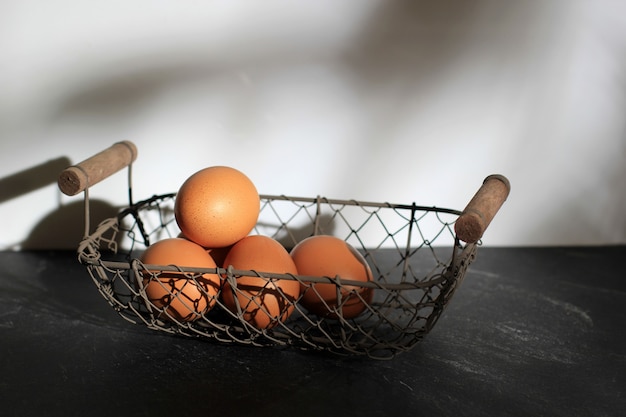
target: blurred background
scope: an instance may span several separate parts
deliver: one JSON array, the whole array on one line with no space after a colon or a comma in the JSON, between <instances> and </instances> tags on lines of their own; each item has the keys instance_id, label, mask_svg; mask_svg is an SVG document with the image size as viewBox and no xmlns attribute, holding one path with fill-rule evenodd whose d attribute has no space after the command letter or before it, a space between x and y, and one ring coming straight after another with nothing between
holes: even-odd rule
<instances>
[{"instance_id":1,"label":"blurred background","mask_svg":"<svg viewBox=\"0 0 626 417\"><path fill-rule=\"evenodd\" d=\"M463 208L488 174L505 174L512 183L512 193L482 240L489 246L626 244L626 2L605 0L500 1L496 0L390 1L356 0L332 1L108 1L104 2L4 0L0 6L0 250L75 248L82 233L82 196L62 196L55 183L59 172L118 141L131 139L139 148L139 157L133 167L135 198L140 199L156 193L174 192L190 174L209 165L230 165L245 172L263 193L330 197ZM126 203L126 174L120 173L90 189L96 216L107 216Z\"/></svg>"}]
</instances>

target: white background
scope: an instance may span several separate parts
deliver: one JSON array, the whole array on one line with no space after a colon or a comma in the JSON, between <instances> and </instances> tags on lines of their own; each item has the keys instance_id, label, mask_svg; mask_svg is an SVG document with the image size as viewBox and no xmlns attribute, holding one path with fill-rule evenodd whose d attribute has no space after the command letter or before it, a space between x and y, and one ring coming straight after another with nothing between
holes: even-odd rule
<instances>
[{"instance_id":1,"label":"white background","mask_svg":"<svg viewBox=\"0 0 626 417\"><path fill-rule=\"evenodd\" d=\"M230 165L244 171L263 193L334 197L463 208L486 176L497 172L509 177L513 191L482 240L488 246L624 244L626 235L626 2L605 0L495 1L240 1L60 1L3 0L0 11L0 249L76 247L76 233L82 234L81 197L66 197L56 189L56 175L66 164L78 162L119 140L131 140L140 148L134 169L135 197L173 191L192 173L209 165ZM103 214L125 203L126 174L118 174L91 189Z\"/></svg>"}]
</instances>

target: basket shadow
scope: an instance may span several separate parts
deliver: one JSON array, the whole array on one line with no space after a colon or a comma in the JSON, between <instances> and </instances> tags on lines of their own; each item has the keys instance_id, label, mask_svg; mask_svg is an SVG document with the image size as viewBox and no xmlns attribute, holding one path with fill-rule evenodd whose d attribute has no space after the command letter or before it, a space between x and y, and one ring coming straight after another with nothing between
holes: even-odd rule
<instances>
[{"instance_id":1,"label":"basket shadow","mask_svg":"<svg viewBox=\"0 0 626 417\"><path fill-rule=\"evenodd\" d=\"M23 170L0 179L0 203L16 198L57 182L58 174L64 169L72 163L67 156L61 156Z\"/></svg>"},{"instance_id":2,"label":"basket shadow","mask_svg":"<svg viewBox=\"0 0 626 417\"><path fill-rule=\"evenodd\" d=\"M265 227L274 227L279 229L273 237L276 240L289 251L301 241L316 234L328 235L332 235L336 227L334 223L335 219L330 215L324 214L320 214L317 219L318 223L318 227L317 231L314 223L306 224L297 227L281 228L280 225L265 223L261 220L258 224L258 226Z\"/></svg>"},{"instance_id":3,"label":"basket shadow","mask_svg":"<svg viewBox=\"0 0 626 417\"><path fill-rule=\"evenodd\" d=\"M61 206L48 214L39 221L33 228L25 240L21 244L22 250L39 250L43 249L62 250L76 250L84 234L84 202L81 200ZM118 208L105 201L96 199L90 199L90 220L91 228L107 218L115 217L118 212Z\"/></svg>"}]
</instances>

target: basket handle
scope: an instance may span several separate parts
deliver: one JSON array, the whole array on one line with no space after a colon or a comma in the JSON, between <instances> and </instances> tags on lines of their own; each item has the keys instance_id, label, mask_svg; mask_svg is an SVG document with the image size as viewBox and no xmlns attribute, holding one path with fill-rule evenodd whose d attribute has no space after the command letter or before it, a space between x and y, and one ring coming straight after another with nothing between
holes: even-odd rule
<instances>
[{"instance_id":1,"label":"basket handle","mask_svg":"<svg viewBox=\"0 0 626 417\"><path fill-rule=\"evenodd\" d=\"M121 141L83 161L76 165L68 167L60 173L58 180L58 186L63 193L69 196L73 196L105 179L111 175L128 166L137 159L137 148L131 141Z\"/></svg>"},{"instance_id":2,"label":"basket handle","mask_svg":"<svg viewBox=\"0 0 626 417\"><path fill-rule=\"evenodd\" d=\"M482 185L463 211L455 223L455 232L458 238L467 243L475 243L482 237L485 231L497 212L509 195L510 189L510 183L508 179L502 175L495 174L486 177Z\"/></svg>"}]
</instances>

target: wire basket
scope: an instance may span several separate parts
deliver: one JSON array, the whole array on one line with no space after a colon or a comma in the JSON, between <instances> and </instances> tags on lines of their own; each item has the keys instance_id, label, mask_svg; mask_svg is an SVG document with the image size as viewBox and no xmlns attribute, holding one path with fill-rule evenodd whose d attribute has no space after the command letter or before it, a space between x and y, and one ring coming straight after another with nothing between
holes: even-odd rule
<instances>
[{"instance_id":1,"label":"wire basket","mask_svg":"<svg viewBox=\"0 0 626 417\"><path fill-rule=\"evenodd\" d=\"M140 260L141 253L155 241L180 235L174 215L175 193L156 195L138 202L132 202L132 166L137 150L131 142L119 142L97 155L63 172L59 178L59 187L70 196L84 190L85 204L85 236L78 246L78 259L86 268L102 296L126 320L163 332L221 342L258 346L285 347L347 355L362 355L377 359L387 359L410 349L433 328L461 282L475 257L483 232L508 194L510 188L507 179L499 175L489 176L464 211L412 204L393 204L334 199L319 197L309 198L262 194L259 221L251 233L272 237L289 250L304 238L314 235L331 235L343 239L360 252L371 268L374 280L367 282L351 281L338 276L306 276L249 270L237 270L230 266L211 268L186 268L176 265L145 265ZM238 303L236 309L228 308L222 300L223 284L218 287L217 294L201 294L213 306L205 312L191 308L194 317L171 313L168 308L181 294L180 287L165 289L167 301L157 303L147 295L146 286L174 272L186 284L198 286L205 274L215 274L236 294L244 294L236 284L241 277L257 277L268 284L260 288L259 299L263 298L263 290L277 297L275 283L284 280L297 280L306 291L315 291L316 286L330 283L337 289L337 304L327 304L328 314L312 313L301 304L303 294L292 299L281 294L282 308L291 312L285 321L274 317L269 326L259 328L248 321ZM91 232L89 222L89 187L124 166L128 166L129 190L129 205L115 217L103 221ZM349 301L364 304L363 311L355 317L344 317L341 306ZM363 296L365 289L372 297Z\"/></svg>"}]
</instances>

